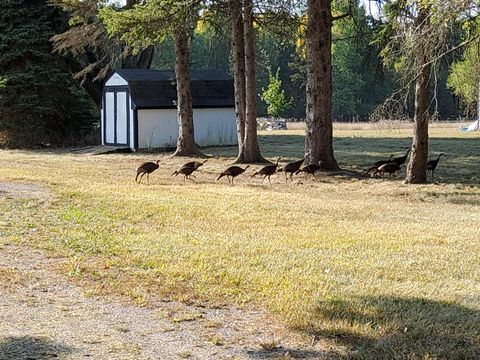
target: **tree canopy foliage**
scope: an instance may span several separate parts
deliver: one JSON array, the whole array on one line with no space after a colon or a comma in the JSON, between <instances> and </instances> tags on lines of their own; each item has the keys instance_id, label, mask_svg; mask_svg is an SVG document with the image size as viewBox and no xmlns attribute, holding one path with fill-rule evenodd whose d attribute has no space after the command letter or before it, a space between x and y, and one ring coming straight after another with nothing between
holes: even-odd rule
<instances>
[{"instance_id":1,"label":"tree canopy foliage","mask_svg":"<svg viewBox=\"0 0 480 360\"><path fill-rule=\"evenodd\" d=\"M476 103L480 107L480 56L480 42L476 41L466 48L466 50L461 60L455 62L451 65L450 74L448 78L448 87L459 97L460 97L466 108L471 112L471 111Z\"/></svg>"},{"instance_id":2,"label":"tree canopy foliage","mask_svg":"<svg viewBox=\"0 0 480 360\"><path fill-rule=\"evenodd\" d=\"M107 28L109 33L116 35L124 43L131 47L131 51L135 54L151 45L157 45L162 43L168 35L171 35L174 29L178 24L186 21L190 22L190 26L194 27L197 19L200 1L196 0L187 0L183 1L169 0L151 0L121 12L113 6L104 7L100 11L100 16Z\"/></svg>"},{"instance_id":3,"label":"tree canopy foliage","mask_svg":"<svg viewBox=\"0 0 480 360\"><path fill-rule=\"evenodd\" d=\"M279 77L280 68L279 67L274 75L269 69L269 83L266 89L262 88L261 98L267 105L267 111L268 115L275 117L279 117L291 106L293 102L293 98L287 99L285 93L284 89L282 87L282 82Z\"/></svg>"}]
</instances>

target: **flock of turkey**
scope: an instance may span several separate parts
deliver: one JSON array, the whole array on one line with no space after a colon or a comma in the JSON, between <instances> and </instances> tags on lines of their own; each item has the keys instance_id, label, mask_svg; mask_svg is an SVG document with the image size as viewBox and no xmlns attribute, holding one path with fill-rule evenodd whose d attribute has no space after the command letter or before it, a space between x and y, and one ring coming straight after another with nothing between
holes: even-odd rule
<instances>
[{"instance_id":1,"label":"flock of turkey","mask_svg":"<svg viewBox=\"0 0 480 360\"><path fill-rule=\"evenodd\" d=\"M302 167L305 157L297 161L291 162L279 167L279 162L281 158L278 158L275 164L265 166L254 172L249 178L252 178L258 175L263 176L262 183L267 179L271 184L270 177L278 172L284 172L286 183L289 177L292 182L294 177L292 176L303 172L311 175L315 178L315 173L321 169L321 161L317 164L310 164ZM375 162L367 171L366 176L374 176L388 174L388 177L400 170L405 163L410 151L409 149L405 155L394 158L392 154L389 159ZM172 173L172 176L183 175L185 180L195 178L194 172L207 162L205 159L203 162L195 161L188 162ZM145 162L138 167L135 181L141 183L143 177L147 174L147 183L149 183L149 174L153 172L159 168L159 159L155 162ZM233 185L234 178L245 172L250 167L247 164L244 168L234 165L224 170L216 179L217 181L226 176L229 184ZM434 173L439 161L440 157L445 154L441 153L438 158L427 162L427 175L430 170L433 178Z\"/></svg>"}]
</instances>

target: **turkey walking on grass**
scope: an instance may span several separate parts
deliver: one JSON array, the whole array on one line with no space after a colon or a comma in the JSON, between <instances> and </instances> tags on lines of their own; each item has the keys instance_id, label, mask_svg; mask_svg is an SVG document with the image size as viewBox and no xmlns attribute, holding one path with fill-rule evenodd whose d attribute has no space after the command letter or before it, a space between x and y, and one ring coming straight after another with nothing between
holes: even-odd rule
<instances>
[{"instance_id":1,"label":"turkey walking on grass","mask_svg":"<svg viewBox=\"0 0 480 360\"><path fill-rule=\"evenodd\" d=\"M231 166L229 167L220 174L216 180L218 181L220 179L224 176L228 176L227 177L229 184L233 185L233 182L234 178L245 172L249 165L248 165L244 168L242 168L238 166Z\"/></svg>"},{"instance_id":2,"label":"turkey walking on grass","mask_svg":"<svg viewBox=\"0 0 480 360\"><path fill-rule=\"evenodd\" d=\"M135 181L137 182L139 175L141 175L139 180L138 183L141 183L142 179L145 174L147 174L147 182L149 185L149 174L159 168L159 160L155 161L157 162L146 162L142 164L138 167L136 176Z\"/></svg>"},{"instance_id":3,"label":"turkey walking on grass","mask_svg":"<svg viewBox=\"0 0 480 360\"><path fill-rule=\"evenodd\" d=\"M428 171L431 171L432 175L432 181L434 177L434 171L436 168L439 162L441 156L446 154L442 153L440 153L437 159L428 161L426 165L426 171L428 176Z\"/></svg>"},{"instance_id":4,"label":"turkey walking on grass","mask_svg":"<svg viewBox=\"0 0 480 360\"><path fill-rule=\"evenodd\" d=\"M292 180L292 178L293 174L297 172L299 170L305 159L306 158L301 158L303 159L293 162L289 163L283 166L279 169L278 168L278 172L283 172L285 173L285 177L286 183L288 178L287 176L287 173L291 174L290 175L290 180Z\"/></svg>"},{"instance_id":5,"label":"turkey walking on grass","mask_svg":"<svg viewBox=\"0 0 480 360\"><path fill-rule=\"evenodd\" d=\"M262 185L266 177L271 185L270 176L274 174L275 174L277 169L280 158L278 158L276 164L272 165L265 166L259 170L254 173L251 177L252 178L256 176L257 175L263 175L262 183Z\"/></svg>"}]
</instances>

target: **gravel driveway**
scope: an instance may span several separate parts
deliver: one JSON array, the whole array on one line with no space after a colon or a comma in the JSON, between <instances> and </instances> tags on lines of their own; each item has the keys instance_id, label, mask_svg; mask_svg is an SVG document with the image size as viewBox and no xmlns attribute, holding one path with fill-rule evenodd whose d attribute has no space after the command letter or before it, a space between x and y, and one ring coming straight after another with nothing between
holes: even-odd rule
<instances>
[{"instance_id":1,"label":"gravel driveway","mask_svg":"<svg viewBox=\"0 0 480 360\"><path fill-rule=\"evenodd\" d=\"M326 353L322 352L318 343L313 344L288 330L262 310L228 307L216 309L187 305L181 303L158 301L147 307L135 306L122 301L103 297L88 296L83 288L73 284L55 271L66 259L50 257L41 250L10 244L3 245L0 241L0 360L81 359L166 359L323 359ZM0 182L0 196L12 199L33 198L42 200L49 199L51 195L47 190L35 184Z\"/></svg>"},{"instance_id":2,"label":"gravel driveway","mask_svg":"<svg viewBox=\"0 0 480 360\"><path fill-rule=\"evenodd\" d=\"M261 311L230 308L213 309L190 306L173 302L161 302L149 307L140 307L105 298L86 296L82 288L71 284L52 270L63 259L49 258L41 251L12 245L0 246L0 359L179 359L183 358L202 359L284 359L290 358L319 359L324 356L310 344L302 344L301 339L278 324Z\"/></svg>"}]
</instances>

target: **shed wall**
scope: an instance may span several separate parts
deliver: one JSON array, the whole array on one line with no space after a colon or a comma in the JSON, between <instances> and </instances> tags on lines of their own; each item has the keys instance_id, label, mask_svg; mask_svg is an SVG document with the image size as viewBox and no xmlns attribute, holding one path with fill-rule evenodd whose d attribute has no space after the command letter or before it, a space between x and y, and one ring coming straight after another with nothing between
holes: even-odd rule
<instances>
[{"instance_id":1,"label":"shed wall","mask_svg":"<svg viewBox=\"0 0 480 360\"><path fill-rule=\"evenodd\" d=\"M196 143L201 146L234 145L237 143L235 116L235 112L233 108L215 108L211 109L193 109L195 137ZM175 148L178 136L177 113L176 109L156 109L152 110L138 110L138 148Z\"/></svg>"},{"instance_id":2,"label":"shed wall","mask_svg":"<svg viewBox=\"0 0 480 360\"><path fill-rule=\"evenodd\" d=\"M118 73L114 73L107 81L105 84L105 86L127 86L128 84L126 80L121 77Z\"/></svg>"},{"instance_id":3,"label":"shed wall","mask_svg":"<svg viewBox=\"0 0 480 360\"><path fill-rule=\"evenodd\" d=\"M156 109L152 110L138 110L138 148L169 148L176 147L176 143L178 135L178 127L176 117L176 109Z\"/></svg>"},{"instance_id":4,"label":"shed wall","mask_svg":"<svg viewBox=\"0 0 480 360\"><path fill-rule=\"evenodd\" d=\"M129 142L131 150L132 149L134 149L135 139L134 119L134 111L132 108L132 104L131 95L129 98L129 104L130 106L128 110L129 110L130 114L129 118L130 124L130 134L129 132L130 140Z\"/></svg>"},{"instance_id":5,"label":"shed wall","mask_svg":"<svg viewBox=\"0 0 480 360\"><path fill-rule=\"evenodd\" d=\"M194 109L194 127L196 143L201 146L233 145L237 144L237 139L235 113L234 109L230 108L209 108L207 109Z\"/></svg>"}]
</instances>

